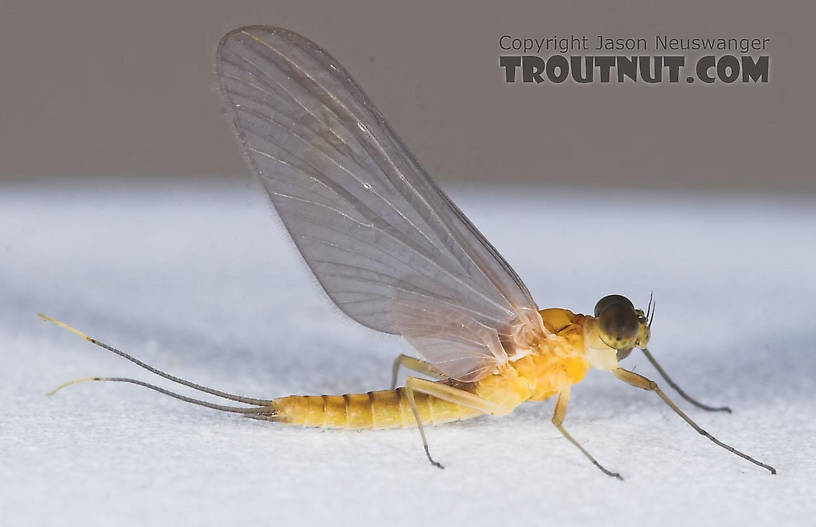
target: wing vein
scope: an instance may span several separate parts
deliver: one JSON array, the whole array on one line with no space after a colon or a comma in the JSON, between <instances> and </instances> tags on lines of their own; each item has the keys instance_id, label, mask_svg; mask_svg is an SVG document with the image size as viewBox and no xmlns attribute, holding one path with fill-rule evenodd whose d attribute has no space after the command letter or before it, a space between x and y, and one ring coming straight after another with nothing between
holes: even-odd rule
<instances>
[{"instance_id":1,"label":"wing vein","mask_svg":"<svg viewBox=\"0 0 816 527\"><path fill-rule=\"evenodd\" d=\"M388 237L410 249L411 247L405 244L402 240L379 228L371 224L366 224L352 217L340 210L321 203L316 202L278 192L273 192L274 195L280 197L298 201L305 204L323 208L345 218L361 227L374 230ZM434 260L421 253L415 251L413 252L419 256L434 267L451 277L460 284L474 292L484 300L494 305L503 311L507 312L506 308L488 297L482 292L450 271L441 266ZM409 266L414 271L425 276L421 271ZM317 224L322 227L329 228L323 224ZM403 264L408 265L407 262L400 260ZM370 246L379 249L376 246Z\"/></svg>"},{"instance_id":2,"label":"wing vein","mask_svg":"<svg viewBox=\"0 0 816 527\"><path fill-rule=\"evenodd\" d=\"M518 346L524 346L530 330L535 331L537 306L512 268L421 167L345 69L315 43L282 28L255 26L232 31L219 43L217 64L222 92L231 111L236 132L250 167L258 175L300 252L332 300L349 316L374 330L402 334L419 353L449 377L467 382L478 380L496 370Z\"/></svg>"},{"instance_id":3,"label":"wing vein","mask_svg":"<svg viewBox=\"0 0 816 527\"><path fill-rule=\"evenodd\" d=\"M421 193L419 193L396 165L380 142L370 133L365 134L381 154L380 159L386 160L401 181L424 205L425 210L436 217L445 229L447 234L461 243L460 239L455 235L446 222L434 209ZM247 32L243 33L284 60L292 67L299 71L302 76L308 79L346 113L358 123L358 129L361 122L350 109L329 90L295 62L265 41ZM488 282L492 283L497 292L511 305L513 304L503 291L495 285L491 279L468 251L461 251ZM369 129L364 127L366 131Z\"/></svg>"}]
</instances>

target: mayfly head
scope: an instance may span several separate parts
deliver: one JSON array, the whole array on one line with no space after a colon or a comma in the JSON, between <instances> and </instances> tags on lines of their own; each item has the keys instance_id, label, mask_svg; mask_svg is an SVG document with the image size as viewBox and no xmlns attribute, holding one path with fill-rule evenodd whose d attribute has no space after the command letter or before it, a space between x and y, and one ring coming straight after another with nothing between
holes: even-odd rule
<instances>
[{"instance_id":1,"label":"mayfly head","mask_svg":"<svg viewBox=\"0 0 816 527\"><path fill-rule=\"evenodd\" d=\"M648 343L650 336L650 322L647 315L640 309L636 309L629 299L621 295L609 295L599 300L595 307L594 315L598 321L599 335L602 342L617 351L617 359L621 360L627 357L635 347L644 348Z\"/></svg>"}]
</instances>

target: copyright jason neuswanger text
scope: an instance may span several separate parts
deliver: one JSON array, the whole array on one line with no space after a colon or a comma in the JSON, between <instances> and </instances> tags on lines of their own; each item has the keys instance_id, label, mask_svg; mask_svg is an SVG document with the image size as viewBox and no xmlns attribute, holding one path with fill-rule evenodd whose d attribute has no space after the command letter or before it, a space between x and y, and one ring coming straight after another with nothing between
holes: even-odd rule
<instances>
[{"instance_id":1,"label":"copyright jason neuswanger text","mask_svg":"<svg viewBox=\"0 0 816 527\"><path fill-rule=\"evenodd\" d=\"M677 37L666 35L656 35L652 38L640 37L614 37L599 35L593 37L572 34L568 36L526 37L503 34L497 39L500 51L499 66L505 82L528 84L575 82L580 84L595 83L693 83L697 82L705 84L768 83L770 74L769 37ZM594 50L597 54L581 53ZM647 54L651 51L661 54Z\"/></svg>"}]
</instances>

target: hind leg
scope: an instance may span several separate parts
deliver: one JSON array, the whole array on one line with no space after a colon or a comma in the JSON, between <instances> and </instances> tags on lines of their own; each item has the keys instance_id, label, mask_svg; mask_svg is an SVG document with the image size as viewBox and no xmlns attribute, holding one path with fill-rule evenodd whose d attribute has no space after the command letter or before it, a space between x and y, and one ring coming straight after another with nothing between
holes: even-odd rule
<instances>
[{"instance_id":1,"label":"hind leg","mask_svg":"<svg viewBox=\"0 0 816 527\"><path fill-rule=\"evenodd\" d=\"M391 389L395 389L397 384L398 374L401 367L424 374L438 380L446 380L448 377L431 364L423 360L412 357L401 353L395 360L393 364Z\"/></svg>"},{"instance_id":2,"label":"hind leg","mask_svg":"<svg viewBox=\"0 0 816 527\"><path fill-rule=\"evenodd\" d=\"M431 464L441 469L445 467L431 457L421 417L415 401L414 392L424 393L438 399L467 408L477 410L488 415L496 410L496 405L491 401L483 399L478 396L451 386L414 377L406 378L405 392L419 430L426 455ZM428 403L433 405L433 398Z\"/></svg>"}]
</instances>

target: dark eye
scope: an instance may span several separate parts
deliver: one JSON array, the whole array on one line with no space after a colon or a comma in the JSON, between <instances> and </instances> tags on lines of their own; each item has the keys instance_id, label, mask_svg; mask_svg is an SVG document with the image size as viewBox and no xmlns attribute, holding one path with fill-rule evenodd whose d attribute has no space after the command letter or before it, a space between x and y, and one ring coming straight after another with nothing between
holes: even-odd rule
<instances>
[{"instance_id":1,"label":"dark eye","mask_svg":"<svg viewBox=\"0 0 816 527\"><path fill-rule=\"evenodd\" d=\"M610 295L600 300L595 306L595 315L599 321L600 337L603 342L614 349L625 349L633 346L637 338L639 330L639 321L633 305L628 299L620 295Z\"/></svg>"},{"instance_id":2,"label":"dark eye","mask_svg":"<svg viewBox=\"0 0 816 527\"><path fill-rule=\"evenodd\" d=\"M608 295L599 300L596 305L594 311L594 316L599 317L601 312L611 305L619 305L628 306L628 308L634 311L634 306L630 300L624 296L620 295Z\"/></svg>"}]
</instances>

